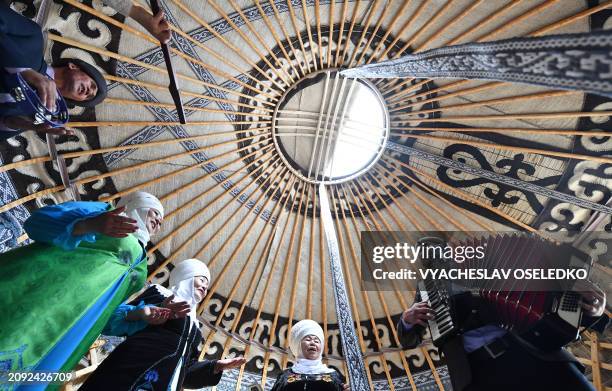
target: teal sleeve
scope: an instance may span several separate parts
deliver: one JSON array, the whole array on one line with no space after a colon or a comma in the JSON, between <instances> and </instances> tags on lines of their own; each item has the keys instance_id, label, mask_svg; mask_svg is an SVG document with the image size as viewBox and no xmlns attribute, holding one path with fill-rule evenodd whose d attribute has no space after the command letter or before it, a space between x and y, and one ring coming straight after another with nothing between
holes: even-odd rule
<instances>
[{"instance_id":1,"label":"teal sleeve","mask_svg":"<svg viewBox=\"0 0 612 391\"><path fill-rule=\"evenodd\" d=\"M148 326L147 322L143 321L129 321L125 319L127 314L132 311L144 308L146 306L152 306L150 305L145 305L144 301L141 301L138 306L135 306L127 304L122 304L114 311L105 327L102 331L102 334L116 336L127 336L132 335Z\"/></svg>"},{"instance_id":2,"label":"teal sleeve","mask_svg":"<svg viewBox=\"0 0 612 391\"><path fill-rule=\"evenodd\" d=\"M103 202L77 201L52 205L43 207L34 211L24 224L24 229L32 240L55 245L66 250L70 250L74 249L79 245L81 241L95 242L96 238L96 233L88 233L84 235L75 236L71 235L75 224L85 219L95 217L109 210L109 205Z\"/></svg>"}]
</instances>

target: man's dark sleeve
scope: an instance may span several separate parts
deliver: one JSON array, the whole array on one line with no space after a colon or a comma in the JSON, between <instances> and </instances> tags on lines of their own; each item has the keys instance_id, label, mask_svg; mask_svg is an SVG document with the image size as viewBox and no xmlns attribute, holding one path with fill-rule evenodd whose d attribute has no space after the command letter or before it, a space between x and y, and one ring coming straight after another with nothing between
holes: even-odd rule
<instances>
[{"instance_id":1,"label":"man's dark sleeve","mask_svg":"<svg viewBox=\"0 0 612 391\"><path fill-rule=\"evenodd\" d=\"M414 348L420 344L422 340L422 337L425 331L425 327L418 325L413 325L409 328L406 327L400 316L400 320L396 326L399 339L401 344L404 349L410 349ZM420 295L417 291L415 298L415 302L420 302L421 300Z\"/></svg>"},{"instance_id":2,"label":"man's dark sleeve","mask_svg":"<svg viewBox=\"0 0 612 391\"><path fill-rule=\"evenodd\" d=\"M43 58L44 42L42 31L39 25L14 11L7 5L0 1L0 54L0 68L30 68L39 72L44 72L46 65Z\"/></svg>"},{"instance_id":3,"label":"man's dark sleeve","mask_svg":"<svg viewBox=\"0 0 612 391\"><path fill-rule=\"evenodd\" d=\"M214 373L214 370L217 360L205 360L203 361L196 361L187 368L184 381L183 386L187 388L198 389L205 387L214 386L219 383L223 374L223 371L219 371L218 373Z\"/></svg>"}]
</instances>

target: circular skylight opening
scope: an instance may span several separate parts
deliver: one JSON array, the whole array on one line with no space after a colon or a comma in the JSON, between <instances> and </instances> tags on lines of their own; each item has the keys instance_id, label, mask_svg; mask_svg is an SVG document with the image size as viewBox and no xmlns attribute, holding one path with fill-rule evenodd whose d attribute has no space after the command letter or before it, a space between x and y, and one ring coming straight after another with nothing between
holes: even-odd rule
<instances>
[{"instance_id":1,"label":"circular skylight opening","mask_svg":"<svg viewBox=\"0 0 612 391\"><path fill-rule=\"evenodd\" d=\"M350 180L366 171L380 158L389 135L389 117L383 97L369 81L344 77L334 70L327 70L310 74L296 83L282 96L274 112L272 131L275 145L280 152L281 157L293 172L306 181L313 183L338 183Z\"/></svg>"}]
</instances>

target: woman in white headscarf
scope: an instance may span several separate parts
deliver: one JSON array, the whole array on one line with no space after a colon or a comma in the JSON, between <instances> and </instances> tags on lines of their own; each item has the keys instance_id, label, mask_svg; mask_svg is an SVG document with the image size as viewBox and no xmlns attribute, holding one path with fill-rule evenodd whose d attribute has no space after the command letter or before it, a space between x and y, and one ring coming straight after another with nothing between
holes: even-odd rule
<instances>
[{"instance_id":1,"label":"woman in white headscarf","mask_svg":"<svg viewBox=\"0 0 612 391\"><path fill-rule=\"evenodd\" d=\"M188 259L177 264L172 270L169 277L169 289L157 284L152 285L130 303L122 305L116 310L103 333L127 337L102 363L80 388L81 391L110 390L134 391L141 390L180 390L184 387L198 389L219 384L223 370L239 367L245 362L244 358L238 357L229 359L197 361L199 354L197 349L202 340L201 334L196 316L196 308L206 295L210 281L210 272L204 263L196 259Z\"/></svg>"},{"instance_id":2,"label":"woman in white headscarf","mask_svg":"<svg viewBox=\"0 0 612 391\"><path fill-rule=\"evenodd\" d=\"M295 391L299 390L322 391L340 391L349 389L344 384L344 380L343 376L333 369L322 363L322 355L324 347L324 335L323 330L316 321L305 319L295 324L291 329L290 342L290 349L295 359L294 365L280 374L277 378L272 391Z\"/></svg>"},{"instance_id":3,"label":"woman in white headscarf","mask_svg":"<svg viewBox=\"0 0 612 391\"><path fill-rule=\"evenodd\" d=\"M114 311L124 300L142 288L147 277L147 267L145 247L151 235L158 231L165 211L156 196L142 192L136 192L122 198L115 209L105 202L69 202L45 207L35 210L23 226L33 243L0 255L0 298L3 310L0 319L0 355L8 370L70 371L96 339ZM47 385L41 384L30 389L44 389Z\"/></svg>"}]
</instances>

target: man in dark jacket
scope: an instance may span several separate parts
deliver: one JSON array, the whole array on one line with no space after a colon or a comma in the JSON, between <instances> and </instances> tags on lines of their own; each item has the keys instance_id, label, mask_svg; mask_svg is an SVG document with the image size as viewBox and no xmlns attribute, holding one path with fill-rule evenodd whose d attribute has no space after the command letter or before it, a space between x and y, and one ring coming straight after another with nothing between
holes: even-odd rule
<instances>
[{"instance_id":1,"label":"man in dark jacket","mask_svg":"<svg viewBox=\"0 0 612 391\"><path fill-rule=\"evenodd\" d=\"M562 348L551 351L542 351L515 334L493 324L480 321L477 316L471 319L472 325L462 334L450 339L441 345L440 350L444 353L454 391L539 391L543 390L572 391L595 391L592 385L582 374L584 369L572 354ZM414 348L421 342L427 326L427 321L433 318L434 314L427 302L422 302L418 293L415 303L403 313L397 327L403 349ZM604 314L606 295L600 288L586 281L575 290L581 292L583 311L582 325L603 333L609 321L608 316ZM459 301L460 306L466 301Z\"/></svg>"},{"instance_id":2,"label":"man in dark jacket","mask_svg":"<svg viewBox=\"0 0 612 391\"><path fill-rule=\"evenodd\" d=\"M58 90L69 106L93 107L103 101L107 92L106 83L101 73L93 66L77 59L61 59L48 66L44 60L44 41L42 31L39 25L14 11L4 3L0 3L0 72L0 139L6 139L26 130L48 131L61 134L64 130L55 130L43 125L34 125L22 106L15 101L2 81L12 74L19 73L37 92L42 104L51 111L55 111Z\"/></svg>"}]
</instances>

